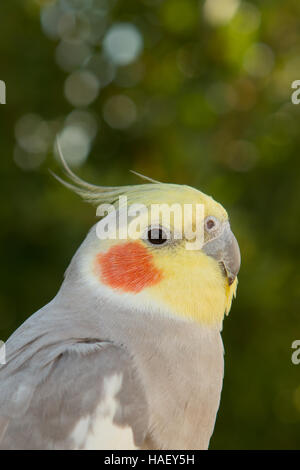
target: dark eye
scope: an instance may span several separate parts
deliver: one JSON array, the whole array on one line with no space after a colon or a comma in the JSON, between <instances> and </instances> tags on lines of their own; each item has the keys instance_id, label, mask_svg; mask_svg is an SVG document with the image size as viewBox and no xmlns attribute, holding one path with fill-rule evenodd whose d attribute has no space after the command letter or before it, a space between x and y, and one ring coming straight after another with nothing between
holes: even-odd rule
<instances>
[{"instance_id":1,"label":"dark eye","mask_svg":"<svg viewBox=\"0 0 300 470\"><path fill-rule=\"evenodd\" d=\"M166 243L168 239L166 232L161 228L152 228L148 230L147 234L147 238L150 243L156 245L160 245Z\"/></svg>"},{"instance_id":2,"label":"dark eye","mask_svg":"<svg viewBox=\"0 0 300 470\"><path fill-rule=\"evenodd\" d=\"M213 216L208 216L205 221L205 227L208 232L215 230L218 226L218 220Z\"/></svg>"}]
</instances>

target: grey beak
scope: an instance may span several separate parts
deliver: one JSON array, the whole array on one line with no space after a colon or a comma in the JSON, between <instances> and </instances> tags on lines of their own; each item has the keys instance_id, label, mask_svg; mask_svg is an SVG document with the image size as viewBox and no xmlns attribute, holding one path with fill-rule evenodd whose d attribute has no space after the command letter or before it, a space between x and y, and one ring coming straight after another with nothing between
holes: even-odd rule
<instances>
[{"instance_id":1,"label":"grey beak","mask_svg":"<svg viewBox=\"0 0 300 470\"><path fill-rule=\"evenodd\" d=\"M218 261L223 267L228 280L229 286L233 283L238 273L240 268L241 260L240 252L238 243L234 235L231 230L229 222L225 222L223 228L222 232L215 238L209 241L204 244L202 249L207 255L212 257Z\"/></svg>"}]
</instances>

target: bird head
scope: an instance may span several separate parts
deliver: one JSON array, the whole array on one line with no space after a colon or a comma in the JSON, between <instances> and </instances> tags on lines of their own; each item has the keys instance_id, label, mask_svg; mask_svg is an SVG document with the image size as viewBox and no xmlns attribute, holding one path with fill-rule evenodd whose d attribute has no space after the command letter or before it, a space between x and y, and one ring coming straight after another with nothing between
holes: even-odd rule
<instances>
[{"instance_id":1,"label":"bird head","mask_svg":"<svg viewBox=\"0 0 300 470\"><path fill-rule=\"evenodd\" d=\"M78 178L68 169L74 184L64 183L88 201L103 209L103 204L110 204L112 209L107 216L101 210L101 235L99 237L99 225L95 226L80 250L80 262L83 275L93 287L103 295L136 309L151 312L159 312L163 314L208 325L222 325L224 314L228 314L231 306L232 299L236 292L238 271L240 266L240 253L237 241L231 230L227 212L222 206L211 197L189 186L160 183L151 180L145 184L119 187L103 187L91 185ZM163 210L157 211L157 206L171 209L170 216L167 221ZM197 215L197 207L201 209Z\"/></svg>"}]
</instances>

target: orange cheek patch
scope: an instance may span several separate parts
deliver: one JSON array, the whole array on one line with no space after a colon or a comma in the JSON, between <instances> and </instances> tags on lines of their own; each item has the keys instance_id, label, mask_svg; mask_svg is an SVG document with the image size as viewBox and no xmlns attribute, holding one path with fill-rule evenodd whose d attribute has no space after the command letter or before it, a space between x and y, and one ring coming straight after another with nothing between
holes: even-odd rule
<instances>
[{"instance_id":1,"label":"orange cheek patch","mask_svg":"<svg viewBox=\"0 0 300 470\"><path fill-rule=\"evenodd\" d=\"M111 247L106 253L97 255L96 260L96 270L100 275L102 282L110 287L128 292L137 293L145 288L158 283L162 278L162 272L154 266L152 254L138 242L127 242Z\"/></svg>"}]
</instances>

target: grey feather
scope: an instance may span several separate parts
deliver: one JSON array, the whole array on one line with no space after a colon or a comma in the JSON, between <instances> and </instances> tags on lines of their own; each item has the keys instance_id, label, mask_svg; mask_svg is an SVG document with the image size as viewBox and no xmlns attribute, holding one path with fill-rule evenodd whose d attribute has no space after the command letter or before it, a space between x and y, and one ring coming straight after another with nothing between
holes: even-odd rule
<instances>
[{"instance_id":1,"label":"grey feather","mask_svg":"<svg viewBox=\"0 0 300 470\"><path fill-rule=\"evenodd\" d=\"M0 429L1 449L27 448L40 449L72 449L79 445L72 441L72 433L82 418L92 415L103 398L104 379L118 373L122 374L122 386L118 394L119 407L114 419L117 428L132 428L135 444L138 448L163 449L207 449L213 429L221 393L223 376L223 347L219 329L201 325L171 317L163 312L142 312L98 293L85 277L86 273L82 268L82 260L86 255L86 249L97 248L99 243L94 226L74 257L66 273L65 280L57 296L47 305L27 320L11 337L6 344L8 363L0 368ZM119 449L120 441L112 442L110 448Z\"/></svg>"},{"instance_id":2,"label":"grey feather","mask_svg":"<svg viewBox=\"0 0 300 470\"><path fill-rule=\"evenodd\" d=\"M0 442L1 442L4 436L7 429L9 423L9 419L8 418L0 417Z\"/></svg>"},{"instance_id":3,"label":"grey feather","mask_svg":"<svg viewBox=\"0 0 300 470\"><path fill-rule=\"evenodd\" d=\"M104 380L117 374L122 375L122 386L118 394L118 412L114 418L116 426L129 426L132 430L136 447L144 442L147 426L147 406L141 386L135 375L131 360L126 350L102 339L77 337L51 339L51 335L44 335L42 349L38 339L21 345L15 351L9 340L7 348L13 358L0 371L1 386L0 417L0 430L2 439L0 449L73 449L84 445L84 439L79 446L72 438L72 432L81 418L92 416L103 398ZM14 337L16 343L21 339L22 327L18 335ZM39 314L34 322L39 321ZM60 336L59 329L56 334ZM118 447L117 441L114 446Z\"/></svg>"}]
</instances>

